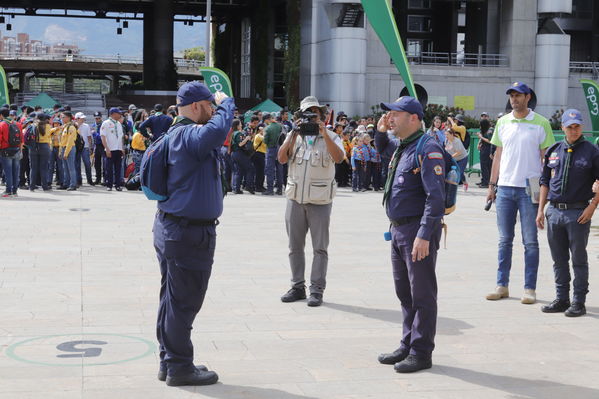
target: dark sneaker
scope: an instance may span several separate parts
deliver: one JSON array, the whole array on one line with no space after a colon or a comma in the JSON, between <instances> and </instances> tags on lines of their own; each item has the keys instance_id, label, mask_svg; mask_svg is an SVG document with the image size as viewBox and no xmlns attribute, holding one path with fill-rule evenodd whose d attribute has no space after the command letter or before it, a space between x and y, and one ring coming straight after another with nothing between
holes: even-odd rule
<instances>
[{"instance_id":1,"label":"dark sneaker","mask_svg":"<svg viewBox=\"0 0 599 399\"><path fill-rule=\"evenodd\" d=\"M167 376L167 372L166 367L160 367L159 371L157 375L158 380L162 381L166 381ZM207 367L203 365L198 365L196 366L195 366L197 370L204 371L208 371Z\"/></svg>"},{"instance_id":2,"label":"dark sneaker","mask_svg":"<svg viewBox=\"0 0 599 399\"><path fill-rule=\"evenodd\" d=\"M290 302L294 302L300 300L306 299L306 295L305 288L291 288L286 294L281 297L281 301L286 303Z\"/></svg>"},{"instance_id":3,"label":"dark sneaker","mask_svg":"<svg viewBox=\"0 0 599 399\"><path fill-rule=\"evenodd\" d=\"M262 195L273 196L274 194L274 192L272 191L264 191L263 190Z\"/></svg>"},{"instance_id":4,"label":"dark sneaker","mask_svg":"<svg viewBox=\"0 0 599 399\"><path fill-rule=\"evenodd\" d=\"M554 313L565 312L570 306L570 301L566 299L566 300L555 299L555 300L548 305L542 306L541 311L545 313Z\"/></svg>"},{"instance_id":5,"label":"dark sneaker","mask_svg":"<svg viewBox=\"0 0 599 399\"><path fill-rule=\"evenodd\" d=\"M573 302L569 308L565 311L565 316L570 317L578 317L583 315L586 314L586 309L584 303L577 302Z\"/></svg>"},{"instance_id":6,"label":"dark sneaker","mask_svg":"<svg viewBox=\"0 0 599 399\"><path fill-rule=\"evenodd\" d=\"M235 189L234 194L243 194L243 191L241 190L236 190Z\"/></svg>"},{"instance_id":7,"label":"dark sneaker","mask_svg":"<svg viewBox=\"0 0 599 399\"><path fill-rule=\"evenodd\" d=\"M123 190L121 186L115 188L117 192L118 191L121 192Z\"/></svg>"},{"instance_id":8,"label":"dark sneaker","mask_svg":"<svg viewBox=\"0 0 599 399\"><path fill-rule=\"evenodd\" d=\"M323 294L319 293L311 293L309 297L307 302L307 306L314 307L316 307L322 305L323 301Z\"/></svg>"},{"instance_id":9,"label":"dark sneaker","mask_svg":"<svg viewBox=\"0 0 599 399\"><path fill-rule=\"evenodd\" d=\"M218 375L213 371L204 371L197 369L194 372L187 374L179 376L166 376L166 385L171 386L195 386L208 385L215 384L218 380Z\"/></svg>"},{"instance_id":10,"label":"dark sneaker","mask_svg":"<svg viewBox=\"0 0 599 399\"><path fill-rule=\"evenodd\" d=\"M12 195L12 193L6 191L4 192L0 195L4 198L10 198Z\"/></svg>"},{"instance_id":11,"label":"dark sneaker","mask_svg":"<svg viewBox=\"0 0 599 399\"><path fill-rule=\"evenodd\" d=\"M408 349L399 348L391 353L383 353L378 356L378 361L382 364L393 365L402 361L410 354Z\"/></svg>"},{"instance_id":12,"label":"dark sneaker","mask_svg":"<svg viewBox=\"0 0 599 399\"><path fill-rule=\"evenodd\" d=\"M394 365L395 371L399 373L410 373L425 369L428 369L432 367L432 359L429 357L419 357L415 355L410 354L402 361Z\"/></svg>"}]
</instances>

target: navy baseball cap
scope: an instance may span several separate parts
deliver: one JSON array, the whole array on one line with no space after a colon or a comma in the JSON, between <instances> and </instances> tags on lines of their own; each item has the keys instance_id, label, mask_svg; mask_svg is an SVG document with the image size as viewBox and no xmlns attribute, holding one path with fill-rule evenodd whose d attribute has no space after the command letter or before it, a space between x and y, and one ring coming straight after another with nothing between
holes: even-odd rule
<instances>
[{"instance_id":1,"label":"navy baseball cap","mask_svg":"<svg viewBox=\"0 0 599 399\"><path fill-rule=\"evenodd\" d=\"M214 98L207 86L203 84L198 81L194 81L186 83L180 87L177 93L177 106L179 107L186 106L195 102L204 101L204 100L212 102Z\"/></svg>"},{"instance_id":2,"label":"navy baseball cap","mask_svg":"<svg viewBox=\"0 0 599 399\"><path fill-rule=\"evenodd\" d=\"M562 125L563 127L567 127L573 124L583 125L583 121L582 115L580 111L576 109L569 109L565 111L564 112L561 119Z\"/></svg>"},{"instance_id":3,"label":"navy baseball cap","mask_svg":"<svg viewBox=\"0 0 599 399\"><path fill-rule=\"evenodd\" d=\"M515 82L506 90L506 94L508 94L509 95L511 91L515 91L519 93L526 94L530 94L531 90L525 83L521 82Z\"/></svg>"},{"instance_id":4,"label":"navy baseball cap","mask_svg":"<svg viewBox=\"0 0 599 399\"><path fill-rule=\"evenodd\" d=\"M110 115L114 113L117 113L122 114L122 110L120 108L116 107L113 107L109 109L108 115Z\"/></svg>"},{"instance_id":5,"label":"navy baseball cap","mask_svg":"<svg viewBox=\"0 0 599 399\"><path fill-rule=\"evenodd\" d=\"M424 115L423 108L421 104L418 100L413 97L407 96L403 96L398 99L392 103L381 103L380 106L383 110L390 111L403 111L407 112L411 114L417 114L420 120L422 120Z\"/></svg>"}]
</instances>

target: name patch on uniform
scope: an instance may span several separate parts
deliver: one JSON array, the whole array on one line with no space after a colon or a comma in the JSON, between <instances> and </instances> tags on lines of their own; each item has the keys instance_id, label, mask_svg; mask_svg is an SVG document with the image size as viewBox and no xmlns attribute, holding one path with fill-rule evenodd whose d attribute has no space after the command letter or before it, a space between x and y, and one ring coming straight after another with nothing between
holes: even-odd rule
<instances>
[{"instance_id":1,"label":"name patch on uniform","mask_svg":"<svg viewBox=\"0 0 599 399\"><path fill-rule=\"evenodd\" d=\"M440 166L442 165L437 165L435 166L434 167L434 171L436 175L442 175L443 171L442 167Z\"/></svg>"},{"instance_id":2,"label":"name patch on uniform","mask_svg":"<svg viewBox=\"0 0 599 399\"><path fill-rule=\"evenodd\" d=\"M437 152L432 152L428 154L428 159L443 159L443 155L441 153Z\"/></svg>"}]
</instances>

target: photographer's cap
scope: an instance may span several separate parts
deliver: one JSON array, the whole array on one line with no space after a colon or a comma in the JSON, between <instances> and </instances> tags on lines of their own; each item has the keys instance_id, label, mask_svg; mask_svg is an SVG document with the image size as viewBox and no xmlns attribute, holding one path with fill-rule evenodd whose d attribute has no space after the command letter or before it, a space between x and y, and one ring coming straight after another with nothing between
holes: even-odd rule
<instances>
[{"instance_id":1,"label":"photographer's cap","mask_svg":"<svg viewBox=\"0 0 599 399\"><path fill-rule=\"evenodd\" d=\"M567 109L563 114L561 119L562 125L563 127L567 127L573 124L583 125L583 120L582 115L580 111L576 109Z\"/></svg>"},{"instance_id":2,"label":"photographer's cap","mask_svg":"<svg viewBox=\"0 0 599 399\"><path fill-rule=\"evenodd\" d=\"M312 107L316 107L320 108L323 114L327 114L327 107L325 106L321 106L319 103L317 98L313 96L307 96L301 101L300 106L300 110L303 112L307 111L308 109Z\"/></svg>"},{"instance_id":3,"label":"photographer's cap","mask_svg":"<svg viewBox=\"0 0 599 399\"><path fill-rule=\"evenodd\" d=\"M123 114L122 113L122 112L120 108L116 107L112 107L111 109L110 107L108 114L111 115L115 113Z\"/></svg>"},{"instance_id":4,"label":"photographer's cap","mask_svg":"<svg viewBox=\"0 0 599 399\"><path fill-rule=\"evenodd\" d=\"M392 103L381 103L380 106L383 110L388 111L402 111L418 115L419 119L422 120L424 115L423 108L421 104L418 100L413 97L409 96L402 96Z\"/></svg>"},{"instance_id":5,"label":"photographer's cap","mask_svg":"<svg viewBox=\"0 0 599 399\"><path fill-rule=\"evenodd\" d=\"M75 119L86 119L86 115L82 112L78 112L77 114L76 112Z\"/></svg>"},{"instance_id":6,"label":"photographer's cap","mask_svg":"<svg viewBox=\"0 0 599 399\"><path fill-rule=\"evenodd\" d=\"M198 81L193 81L184 84L177 92L177 106L179 107L186 106L195 102L204 101L204 100L212 102L214 98L207 86L203 84Z\"/></svg>"},{"instance_id":7,"label":"photographer's cap","mask_svg":"<svg viewBox=\"0 0 599 399\"><path fill-rule=\"evenodd\" d=\"M515 91L519 93L526 94L530 94L531 90L525 83L521 82L515 82L506 90L506 94L508 94L509 95L511 91Z\"/></svg>"}]
</instances>

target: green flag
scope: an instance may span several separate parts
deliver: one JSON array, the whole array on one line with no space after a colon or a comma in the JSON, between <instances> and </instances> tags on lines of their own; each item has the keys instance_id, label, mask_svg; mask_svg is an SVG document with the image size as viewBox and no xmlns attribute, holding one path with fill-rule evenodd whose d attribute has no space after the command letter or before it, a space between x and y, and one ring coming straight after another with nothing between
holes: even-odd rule
<instances>
[{"instance_id":1,"label":"green flag","mask_svg":"<svg viewBox=\"0 0 599 399\"><path fill-rule=\"evenodd\" d=\"M9 99L9 95L7 83L7 78L3 67L1 65L0 67L0 104L8 104L10 103Z\"/></svg>"},{"instance_id":2,"label":"green flag","mask_svg":"<svg viewBox=\"0 0 599 399\"><path fill-rule=\"evenodd\" d=\"M226 73L219 69L210 67L199 67L200 71L204 79L205 84L208 86L209 90L213 93L220 91L224 92L227 96L231 97L233 96L231 83Z\"/></svg>"},{"instance_id":3,"label":"green flag","mask_svg":"<svg viewBox=\"0 0 599 399\"><path fill-rule=\"evenodd\" d=\"M374 30L377 34L391 57L412 97L417 98L416 90L413 83L404 49L395 21L389 1L385 0L362 0L362 5L369 21Z\"/></svg>"},{"instance_id":4,"label":"green flag","mask_svg":"<svg viewBox=\"0 0 599 399\"><path fill-rule=\"evenodd\" d=\"M592 131L599 131L599 87L595 81L585 79L581 79L580 82L582 85L583 89L590 115L592 124Z\"/></svg>"}]
</instances>

